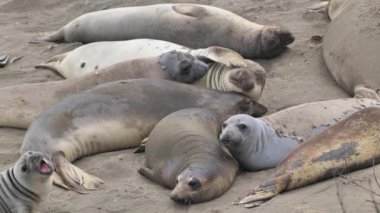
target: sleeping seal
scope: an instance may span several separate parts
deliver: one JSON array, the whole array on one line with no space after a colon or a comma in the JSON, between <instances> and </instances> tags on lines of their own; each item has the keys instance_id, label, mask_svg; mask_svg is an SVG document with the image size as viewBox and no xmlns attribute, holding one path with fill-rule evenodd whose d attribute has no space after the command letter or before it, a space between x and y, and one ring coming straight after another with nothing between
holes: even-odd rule
<instances>
[{"instance_id":1,"label":"sleeping seal","mask_svg":"<svg viewBox=\"0 0 380 213\"><path fill-rule=\"evenodd\" d=\"M202 202L214 199L226 191L232 184L235 178L238 168L237 164L233 158L223 150L218 141L218 135L220 131L220 126L223 121L225 116L208 110L196 108L197 109L186 109L175 112L167 116L158 123L153 129L146 143L145 149L146 165L138 170L142 175L171 189L170 198L176 201L188 204Z\"/></svg>"},{"instance_id":2,"label":"sleeping seal","mask_svg":"<svg viewBox=\"0 0 380 213\"><path fill-rule=\"evenodd\" d=\"M25 152L19 159L13 167L1 173L0 174L0 212L5 213L35 212L41 209L41 204L46 200L52 187L52 180L51 176L53 172L53 167L51 162L44 157L42 153L36 152Z\"/></svg>"},{"instance_id":3,"label":"sleeping seal","mask_svg":"<svg viewBox=\"0 0 380 213\"><path fill-rule=\"evenodd\" d=\"M294 37L289 31L277 26L267 26L258 24L251 22L244 18L226 10L211 6L192 4L157 4L153 5L132 7L117 8L93 12L83 15L73 20L63 27L56 31L46 36L42 40L58 42L80 42L87 43L99 41L110 41L127 40L139 38L143 38L158 39L172 42L192 48L206 48L212 46L219 46L231 49L239 53L245 58L251 59L256 58L271 58L283 52L287 45L294 41Z\"/></svg>"},{"instance_id":4,"label":"sleeping seal","mask_svg":"<svg viewBox=\"0 0 380 213\"><path fill-rule=\"evenodd\" d=\"M189 54L175 51L152 57L127 61L122 62L103 69L96 73L89 73L80 77L61 81L40 83L36 84L26 84L0 88L0 115L0 126L23 128L27 128L35 117L44 110L70 94L74 94L91 88L99 84L114 81L127 79L146 78L173 80L188 83L193 83L195 85L223 91L230 91L240 93L257 102L261 96L265 84L266 76L265 71L259 64L247 60L247 67L241 68L232 68L216 63L209 68L205 63Z\"/></svg>"},{"instance_id":5,"label":"sleeping seal","mask_svg":"<svg viewBox=\"0 0 380 213\"><path fill-rule=\"evenodd\" d=\"M252 191L247 194L247 196L240 200L238 204L246 204L246 207L252 207L251 202L266 200L271 198L284 191L297 188L322 180L351 171L368 167L379 162L380 156L380 150L379 146L380 138L380 108L374 108L370 107L361 110L325 130L319 134L309 139L297 148L280 163L276 168L272 178L260 185Z\"/></svg>"},{"instance_id":6,"label":"sleeping seal","mask_svg":"<svg viewBox=\"0 0 380 213\"><path fill-rule=\"evenodd\" d=\"M324 38L323 47L323 55L327 66L330 72L339 85L349 94L356 97L369 98L380 100L380 73L378 69L380 66L379 54L380 56L380 27L377 26L380 21L380 17L374 9L380 7L380 1L360 0L356 1L347 1L339 5L344 8L329 26Z\"/></svg>"},{"instance_id":7,"label":"sleeping seal","mask_svg":"<svg viewBox=\"0 0 380 213\"><path fill-rule=\"evenodd\" d=\"M103 84L88 90L69 96L40 114L33 122L26 133L21 149L23 153L29 151L39 151L51 158L54 164L56 174L53 180L55 184L83 193L88 189L95 189L102 181L98 178L90 175L69 163L79 158L92 154L129 148L138 146L143 139L147 137L154 125L171 112L186 108L199 107L214 110L222 114L228 114L245 113L259 116L267 112L265 107L239 94L228 93L164 80L142 79L119 81Z\"/></svg>"},{"instance_id":8,"label":"sleeping seal","mask_svg":"<svg viewBox=\"0 0 380 213\"><path fill-rule=\"evenodd\" d=\"M242 114L232 116L225 121L220 136L220 140L242 167L248 170L260 170L274 167L300 144L306 139L312 136L363 108L376 106L380 108L380 102L370 99L352 99L341 99L301 104L261 118L254 118Z\"/></svg>"}]
</instances>

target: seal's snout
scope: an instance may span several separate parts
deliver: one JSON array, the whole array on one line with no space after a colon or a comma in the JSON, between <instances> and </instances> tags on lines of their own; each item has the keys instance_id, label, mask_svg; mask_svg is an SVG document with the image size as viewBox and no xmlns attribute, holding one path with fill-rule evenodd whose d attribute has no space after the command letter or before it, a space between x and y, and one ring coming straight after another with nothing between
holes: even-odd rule
<instances>
[{"instance_id":1,"label":"seal's snout","mask_svg":"<svg viewBox=\"0 0 380 213\"><path fill-rule=\"evenodd\" d=\"M247 70L245 69L238 69L234 72L231 72L230 76L229 77L230 82L232 83L243 91L246 92L247 92L253 89L255 85L253 79L254 79L254 75Z\"/></svg>"},{"instance_id":2,"label":"seal's snout","mask_svg":"<svg viewBox=\"0 0 380 213\"><path fill-rule=\"evenodd\" d=\"M223 145L224 144L225 145L229 143L230 141L230 134L226 133L224 134L222 133L220 137L221 138L219 138Z\"/></svg>"},{"instance_id":3,"label":"seal's snout","mask_svg":"<svg viewBox=\"0 0 380 213\"><path fill-rule=\"evenodd\" d=\"M290 31L286 30L281 30L279 34L280 42L281 43L285 45L288 45L294 42L295 41L295 37L294 36Z\"/></svg>"}]
</instances>

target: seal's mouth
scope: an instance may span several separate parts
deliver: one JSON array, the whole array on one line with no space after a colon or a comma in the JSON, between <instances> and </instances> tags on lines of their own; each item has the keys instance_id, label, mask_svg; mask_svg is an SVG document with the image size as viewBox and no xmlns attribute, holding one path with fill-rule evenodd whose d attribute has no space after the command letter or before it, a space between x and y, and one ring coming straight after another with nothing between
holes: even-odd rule
<instances>
[{"instance_id":1,"label":"seal's mouth","mask_svg":"<svg viewBox=\"0 0 380 213\"><path fill-rule=\"evenodd\" d=\"M51 166L44 160L42 159L40 163L39 170L40 174L47 175L48 175L52 174L53 170Z\"/></svg>"}]
</instances>

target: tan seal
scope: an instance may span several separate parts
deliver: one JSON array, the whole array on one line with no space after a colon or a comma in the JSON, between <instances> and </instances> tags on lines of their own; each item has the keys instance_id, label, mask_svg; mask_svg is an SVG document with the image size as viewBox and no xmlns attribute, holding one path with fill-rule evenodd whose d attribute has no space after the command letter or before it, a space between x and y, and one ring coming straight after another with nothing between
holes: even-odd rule
<instances>
[{"instance_id":1,"label":"tan seal","mask_svg":"<svg viewBox=\"0 0 380 213\"><path fill-rule=\"evenodd\" d=\"M199 107L210 109L222 114L248 113L259 116L267 111L262 106L241 95L223 92L164 80L142 79L134 79L103 84L91 89L69 96L40 114L33 122L27 132L23 141L22 152L39 151L52 159L55 169L54 183L81 193L85 193L87 189L93 189L103 182L100 179L88 174L70 163L78 158L92 154L130 148L138 146L148 135L157 122L167 115L175 111L186 108Z\"/></svg>"},{"instance_id":2,"label":"tan seal","mask_svg":"<svg viewBox=\"0 0 380 213\"><path fill-rule=\"evenodd\" d=\"M239 201L239 204L246 204L246 207L252 207L252 202L260 201L269 199L286 190L291 190L297 188L347 172L373 165L373 159L376 163L380 157L380 151L379 147L380 137L380 108L376 107L369 107L361 110L334 125L317 135L311 138L298 147L277 166L273 175L269 180L260 185Z\"/></svg>"},{"instance_id":3,"label":"tan seal","mask_svg":"<svg viewBox=\"0 0 380 213\"><path fill-rule=\"evenodd\" d=\"M225 116L208 110L196 108L197 109L186 109L175 112L167 116L158 123L152 131L146 143L145 152L146 161L145 166L139 169L139 172L148 178L171 189L170 198L176 201L188 204L203 202L216 198L226 191L232 184L235 178L239 166L232 157L223 150L219 143L218 136L221 124Z\"/></svg>"},{"instance_id":4,"label":"tan seal","mask_svg":"<svg viewBox=\"0 0 380 213\"><path fill-rule=\"evenodd\" d=\"M80 42L87 43L99 41L110 41L127 40L139 38L143 38L158 39L172 42L192 48L206 48L212 46L219 46L231 49L239 53L245 58L268 58L273 57L283 52L287 45L292 43L294 39L293 35L287 30L278 26L267 26L254 23L244 18L226 10L219 8L210 6L193 4L158 4L154 5L118 8L93 12L83 15L73 20L66 25L55 32L43 38L43 40L61 42Z\"/></svg>"}]
</instances>

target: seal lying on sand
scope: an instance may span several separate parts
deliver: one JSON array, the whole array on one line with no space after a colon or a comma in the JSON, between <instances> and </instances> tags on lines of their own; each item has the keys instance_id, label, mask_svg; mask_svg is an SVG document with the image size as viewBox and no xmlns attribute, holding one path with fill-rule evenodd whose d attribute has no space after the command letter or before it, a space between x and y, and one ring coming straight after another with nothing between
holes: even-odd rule
<instances>
[{"instance_id":1,"label":"seal lying on sand","mask_svg":"<svg viewBox=\"0 0 380 213\"><path fill-rule=\"evenodd\" d=\"M304 140L312 136L363 108L374 106L380 107L380 102L370 99L340 99L309 103L303 104L289 108L262 118L255 118L241 114L232 116L224 122L220 136L220 140L244 169L251 170L257 170L273 168L290 153Z\"/></svg>"},{"instance_id":2,"label":"seal lying on sand","mask_svg":"<svg viewBox=\"0 0 380 213\"><path fill-rule=\"evenodd\" d=\"M99 73L89 73L80 77L56 82L49 82L34 84L26 84L0 88L0 115L0 126L23 128L27 128L35 117L50 106L56 103L68 95L77 93L103 83L126 79L145 78L149 78L173 80L190 83L200 78L207 70L207 74L199 81L192 83L196 85L218 90L227 91L231 91L243 94L253 100L258 101L262 93L265 84L266 76L264 69L256 63L247 60L247 67L234 69L218 64L213 64L209 70L206 64L187 53L177 52L170 52L162 55L148 58L131 60L119 63L99 71Z\"/></svg>"},{"instance_id":3,"label":"seal lying on sand","mask_svg":"<svg viewBox=\"0 0 380 213\"><path fill-rule=\"evenodd\" d=\"M380 17L373 8L380 8L380 1L359 0L357 1L348 1L340 6L345 8L340 12L338 17L332 21L325 35L323 45L323 55L330 72L340 86L351 95L358 97L372 98L380 100L380 73L378 67L380 67L380 62L379 58L380 52L380 28L376 27L380 21Z\"/></svg>"},{"instance_id":4,"label":"seal lying on sand","mask_svg":"<svg viewBox=\"0 0 380 213\"><path fill-rule=\"evenodd\" d=\"M81 46L73 50L60 55L55 56L46 62L35 66L38 68L46 68L57 72L65 78L73 78L92 72L98 72L102 69L115 64L128 60L158 56L174 50L182 52L188 53L199 59L223 64L229 67L247 67L246 63L241 55L229 49L216 46L203 49L191 49L180 45L165 41L150 39L135 39L133 40L125 41L103 42L97 42Z\"/></svg>"},{"instance_id":5,"label":"seal lying on sand","mask_svg":"<svg viewBox=\"0 0 380 213\"><path fill-rule=\"evenodd\" d=\"M306 141L297 148L278 165L272 178L265 182L249 193L246 197L239 201L239 204L247 204L246 207L251 207L251 202L269 199L275 196L283 191L297 188L350 171L368 167L379 162L380 156L380 107L363 109Z\"/></svg>"},{"instance_id":6,"label":"seal lying on sand","mask_svg":"<svg viewBox=\"0 0 380 213\"><path fill-rule=\"evenodd\" d=\"M41 153L35 152L25 152L20 158L13 167L1 173L0 174L0 212L5 213L35 212L39 210L43 202L46 201L52 187L52 180L51 176L54 170L50 161L45 158Z\"/></svg>"},{"instance_id":7,"label":"seal lying on sand","mask_svg":"<svg viewBox=\"0 0 380 213\"><path fill-rule=\"evenodd\" d=\"M167 116L158 123L153 129L146 143L145 149L146 163L146 167L139 168L139 172L146 177L167 187L173 189L170 194L170 198L176 201L188 204L202 202L214 199L226 191L232 184L235 178L238 168L236 161L228 154L223 150L219 143L218 138L221 124L226 116L208 110L196 108L198 109L186 109L175 112Z\"/></svg>"},{"instance_id":8,"label":"seal lying on sand","mask_svg":"<svg viewBox=\"0 0 380 213\"><path fill-rule=\"evenodd\" d=\"M266 112L265 107L254 102L241 95L212 90L164 80L142 79L129 80L107 83L74 95L69 96L63 100L42 113L35 119L25 135L22 147L22 152L33 151L39 151L52 158L57 175L54 176L54 183L81 193L85 193L87 189L94 189L103 181L84 172L70 163L76 159L92 154L129 148L138 146L143 139L147 137L154 125L164 117L172 112L185 108L198 107L214 110L222 114L248 113L260 116Z\"/></svg>"},{"instance_id":9,"label":"seal lying on sand","mask_svg":"<svg viewBox=\"0 0 380 213\"><path fill-rule=\"evenodd\" d=\"M233 50L239 53L245 58L271 58L283 52L287 45L294 41L294 37L289 31L277 26L265 26L251 22L231 12L215 7L203 5L189 4L157 4L145 6L117 8L93 12L80 16L55 32L43 38L41 40L60 42L80 42L87 43L99 41L109 41L126 40L140 38L145 38L158 39L172 42L192 48L206 48L212 46L222 46Z\"/></svg>"}]
</instances>

